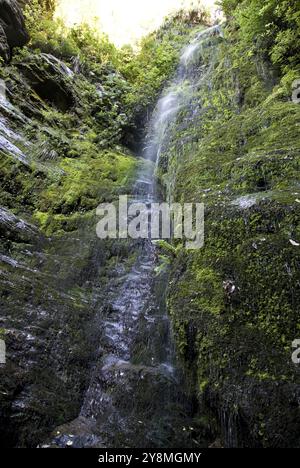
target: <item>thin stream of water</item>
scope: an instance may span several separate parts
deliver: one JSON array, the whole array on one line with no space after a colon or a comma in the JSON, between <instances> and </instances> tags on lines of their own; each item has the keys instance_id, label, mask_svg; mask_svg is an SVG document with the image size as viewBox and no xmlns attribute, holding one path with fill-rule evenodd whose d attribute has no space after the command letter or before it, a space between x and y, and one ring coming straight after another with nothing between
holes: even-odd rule
<instances>
[{"instance_id":1,"label":"thin stream of water","mask_svg":"<svg viewBox=\"0 0 300 468\"><path fill-rule=\"evenodd\" d=\"M177 362L170 321L166 309L164 297L166 285L162 279L158 285L155 278L156 256L155 246L150 241L144 241L137 246L139 254L135 263L130 272L126 274L121 283L112 281L105 320L101 318L102 333L100 359L95 363L89 387L86 392L79 417L73 422L60 430L55 440L56 445L60 446L117 448L124 447L158 448L179 447L184 448L199 447L199 443L194 438L192 424L193 402L187 395L182 373ZM185 91L194 87L193 72L193 63L204 39L219 29L216 27L199 34L183 51L177 72L171 85L160 99L154 112L146 142L145 158L154 163L146 166L137 177L134 192L134 199L148 204L157 200L154 171L155 164L157 164L171 124L175 119L182 106L188 105L191 93Z\"/></svg>"}]
</instances>

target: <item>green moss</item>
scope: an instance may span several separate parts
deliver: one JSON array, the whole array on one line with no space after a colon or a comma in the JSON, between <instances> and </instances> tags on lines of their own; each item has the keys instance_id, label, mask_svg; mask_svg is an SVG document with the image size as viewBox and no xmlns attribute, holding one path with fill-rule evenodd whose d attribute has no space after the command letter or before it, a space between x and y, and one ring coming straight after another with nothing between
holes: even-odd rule
<instances>
[{"instance_id":1,"label":"green moss","mask_svg":"<svg viewBox=\"0 0 300 468\"><path fill-rule=\"evenodd\" d=\"M41 195L40 202L38 207L39 211L50 212L54 214L71 214L77 211L83 212L92 210L105 201L112 201L122 192L126 193L130 190L130 186L137 166L137 159L130 156L119 153L115 153L110 151L99 153L94 145L85 145L87 150L83 152L80 159L64 158L60 165L62 174L58 181L53 182Z\"/></svg>"},{"instance_id":2,"label":"green moss","mask_svg":"<svg viewBox=\"0 0 300 468\"><path fill-rule=\"evenodd\" d=\"M225 42L213 38L203 46L201 65L207 66L207 71L199 87L194 88L193 102L199 103L200 110L183 109L174 125L159 167L159 176L174 201L205 203L205 246L197 252L183 251L174 259L169 288L168 303L180 352L187 369L193 369L201 407L218 416L223 410L224 419L218 420L226 445L274 446L274 437L295 445L299 443L294 435L296 412L288 407L284 399L291 399L297 407L294 392L300 376L291 361L291 345L299 330L298 304L300 300L299 251L290 241L300 242L299 221L299 177L300 161L299 132L300 106L293 104L271 66L261 57L248 53L244 44L236 40L235 32L228 28L225 32ZM258 409L269 429L259 434ZM283 431L278 421L285 417L287 431ZM229 423L231 435L236 431L236 440L228 440ZM240 426L247 427L246 434L241 434Z\"/></svg>"},{"instance_id":3,"label":"green moss","mask_svg":"<svg viewBox=\"0 0 300 468\"><path fill-rule=\"evenodd\" d=\"M204 393L209 383L207 380L203 380L205 381L200 382L199 387L201 393Z\"/></svg>"},{"instance_id":4,"label":"green moss","mask_svg":"<svg viewBox=\"0 0 300 468\"><path fill-rule=\"evenodd\" d=\"M48 212L44 212L36 211L33 215L33 219L44 233L48 236L57 235L63 235L69 232L75 232L84 225L84 223L88 224L94 219L95 213L94 211L85 213L76 213L68 216L60 214L56 215Z\"/></svg>"}]
</instances>

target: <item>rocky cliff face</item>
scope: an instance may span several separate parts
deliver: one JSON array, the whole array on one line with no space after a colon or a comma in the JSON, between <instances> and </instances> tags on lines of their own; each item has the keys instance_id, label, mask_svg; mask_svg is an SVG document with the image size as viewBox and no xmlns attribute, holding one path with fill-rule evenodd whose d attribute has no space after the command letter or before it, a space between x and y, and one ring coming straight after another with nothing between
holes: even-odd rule
<instances>
[{"instance_id":1,"label":"rocky cliff face","mask_svg":"<svg viewBox=\"0 0 300 468\"><path fill-rule=\"evenodd\" d=\"M185 202L204 202L206 207L206 239L204 248L190 253L179 246L170 246L172 265L168 294L168 304L181 357L197 406L194 439L202 431L206 440L219 439L218 444L229 447L299 447L300 368L291 362L291 342L299 336L299 198L299 139L300 107L291 101L291 78L299 76L291 69L286 80L280 81L280 70L274 68L265 57L252 54L231 27L210 33L192 55L191 88L185 83L173 91L183 98L183 104L167 129L161 147L158 174L170 199ZM111 64L105 63L90 70L77 59L66 63L51 53L42 53L26 48L11 57L11 49L25 43L28 38L17 2L0 0L0 54L10 63L0 68L0 78L6 84L0 95L0 336L6 340L7 364L0 367L0 441L2 445L33 447L45 440L52 429L78 417L94 361L111 351L111 344L102 342L102 332L114 311L107 307L107 293L120 283L134 262L136 253L131 244L99 241L95 233L95 209L99 203L115 200L119 194L130 192L136 172L142 163L119 144L126 139L126 110L122 94L127 85L122 76ZM175 49L170 41L166 50L161 44L153 65L156 74L168 49ZM148 105L152 71L147 68L149 82L140 79ZM145 341L142 334L138 339L138 352ZM185 37L182 24L180 44ZM162 85L159 79L154 92Z\"/></svg>"},{"instance_id":2,"label":"rocky cliff face","mask_svg":"<svg viewBox=\"0 0 300 468\"><path fill-rule=\"evenodd\" d=\"M13 0L0 0L0 55L6 62L11 56L11 52L14 47L21 47L25 45L29 40L29 36L26 30L24 20L21 9L17 1Z\"/></svg>"},{"instance_id":3,"label":"rocky cliff face","mask_svg":"<svg viewBox=\"0 0 300 468\"><path fill-rule=\"evenodd\" d=\"M299 447L300 369L292 361L292 343L299 335L299 302L300 298L299 257L299 129L300 107L291 101L291 90L280 83L271 64L259 58L244 61L240 42L235 41L231 28L226 28L218 34L211 34L194 55L193 87L174 91L187 94L184 105L167 132L160 160L160 174L169 195L174 201L205 203L205 248L189 253L179 247L169 287L169 306L183 360L193 376L201 412L206 409L206 416L199 417L201 421L218 434L226 447Z\"/></svg>"},{"instance_id":4,"label":"rocky cliff face","mask_svg":"<svg viewBox=\"0 0 300 468\"><path fill-rule=\"evenodd\" d=\"M86 386L101 330L100 326L94 331L94 320L104 307L108 276L108 266L112 271L118 257L121 265L129 261L131 254L129 245L102 242L96 238L95 208L103 201L112 201L121 192L129 193L138 161L118 144L122 130L122 107L118 100L120 79L111 66L103 67L100 75L81 74L77 66L76 71L52 55L24 49L9 65L0 68L0 77L6 85L0 97L0 157L1 197L0 220L0 330L7 347L7 365L0 367L0 440L4 446L36 446L54 427L76 417L80 408L83 390ZM1 20L9 48L24 44L27 38L22 17L15 2L1 1Z\"/></svg>"}]
</instances>

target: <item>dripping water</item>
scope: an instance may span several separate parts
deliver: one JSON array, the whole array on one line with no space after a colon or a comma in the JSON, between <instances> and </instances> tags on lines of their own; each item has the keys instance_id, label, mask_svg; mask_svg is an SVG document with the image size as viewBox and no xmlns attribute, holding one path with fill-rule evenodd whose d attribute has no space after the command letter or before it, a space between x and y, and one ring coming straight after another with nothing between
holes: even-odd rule
<instances>
[{"instance_id":1,"label":"dripping water","mask_svg":"<svg viewBox=\"0 0 300 468\"><path fill-rule=\"evenodd\" d=\"M177 360L170 322L166 309L165 294L167 277L156 281L157 252L151 241L143 241L136 246L138 253L137 259L128 274L122 270L115 272L115 279L111 280L106 307L101 309L98 325L102 330L101 344L84 399L79 417L74 421L58 429L53 443L57 446L92 447L103 447L110 448L119 447L166 448L171 447L186 448L201 447L193 426L193 399L189 395ZM199 61L203 41L209 36L220 32L217 26L198 34L194 39L183 51L175 77L158 102L151 121L145 143L144 157L147 161L137 177L134 189L134 201L140 201L147 205L157 200L157 194L155 178L155 167L159 164L163 149L169 137L170 129L181 109L191 103L192 90L196 83L194 62Z\"/></svg>"}]
</instances>

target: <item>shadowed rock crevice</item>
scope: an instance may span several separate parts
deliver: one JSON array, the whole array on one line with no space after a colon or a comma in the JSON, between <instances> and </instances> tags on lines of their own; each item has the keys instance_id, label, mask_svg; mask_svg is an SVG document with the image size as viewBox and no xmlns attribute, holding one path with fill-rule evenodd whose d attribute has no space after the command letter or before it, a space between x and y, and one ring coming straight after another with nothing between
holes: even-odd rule
<instances>
[{"instance_id":1,"label":"shadowed rock crevice","mask_svg":"<svg viewBox=\"0 0 300 468\"><path fill-rule=\"evenodd\" d=\"M0 0L0 56L6 61L10 58L12 49L15 47L21 47L25 45L29 40L29 36L26 30L23 15L20 7L17 1L13 0Z\"/></svg>"}]
</instances>

